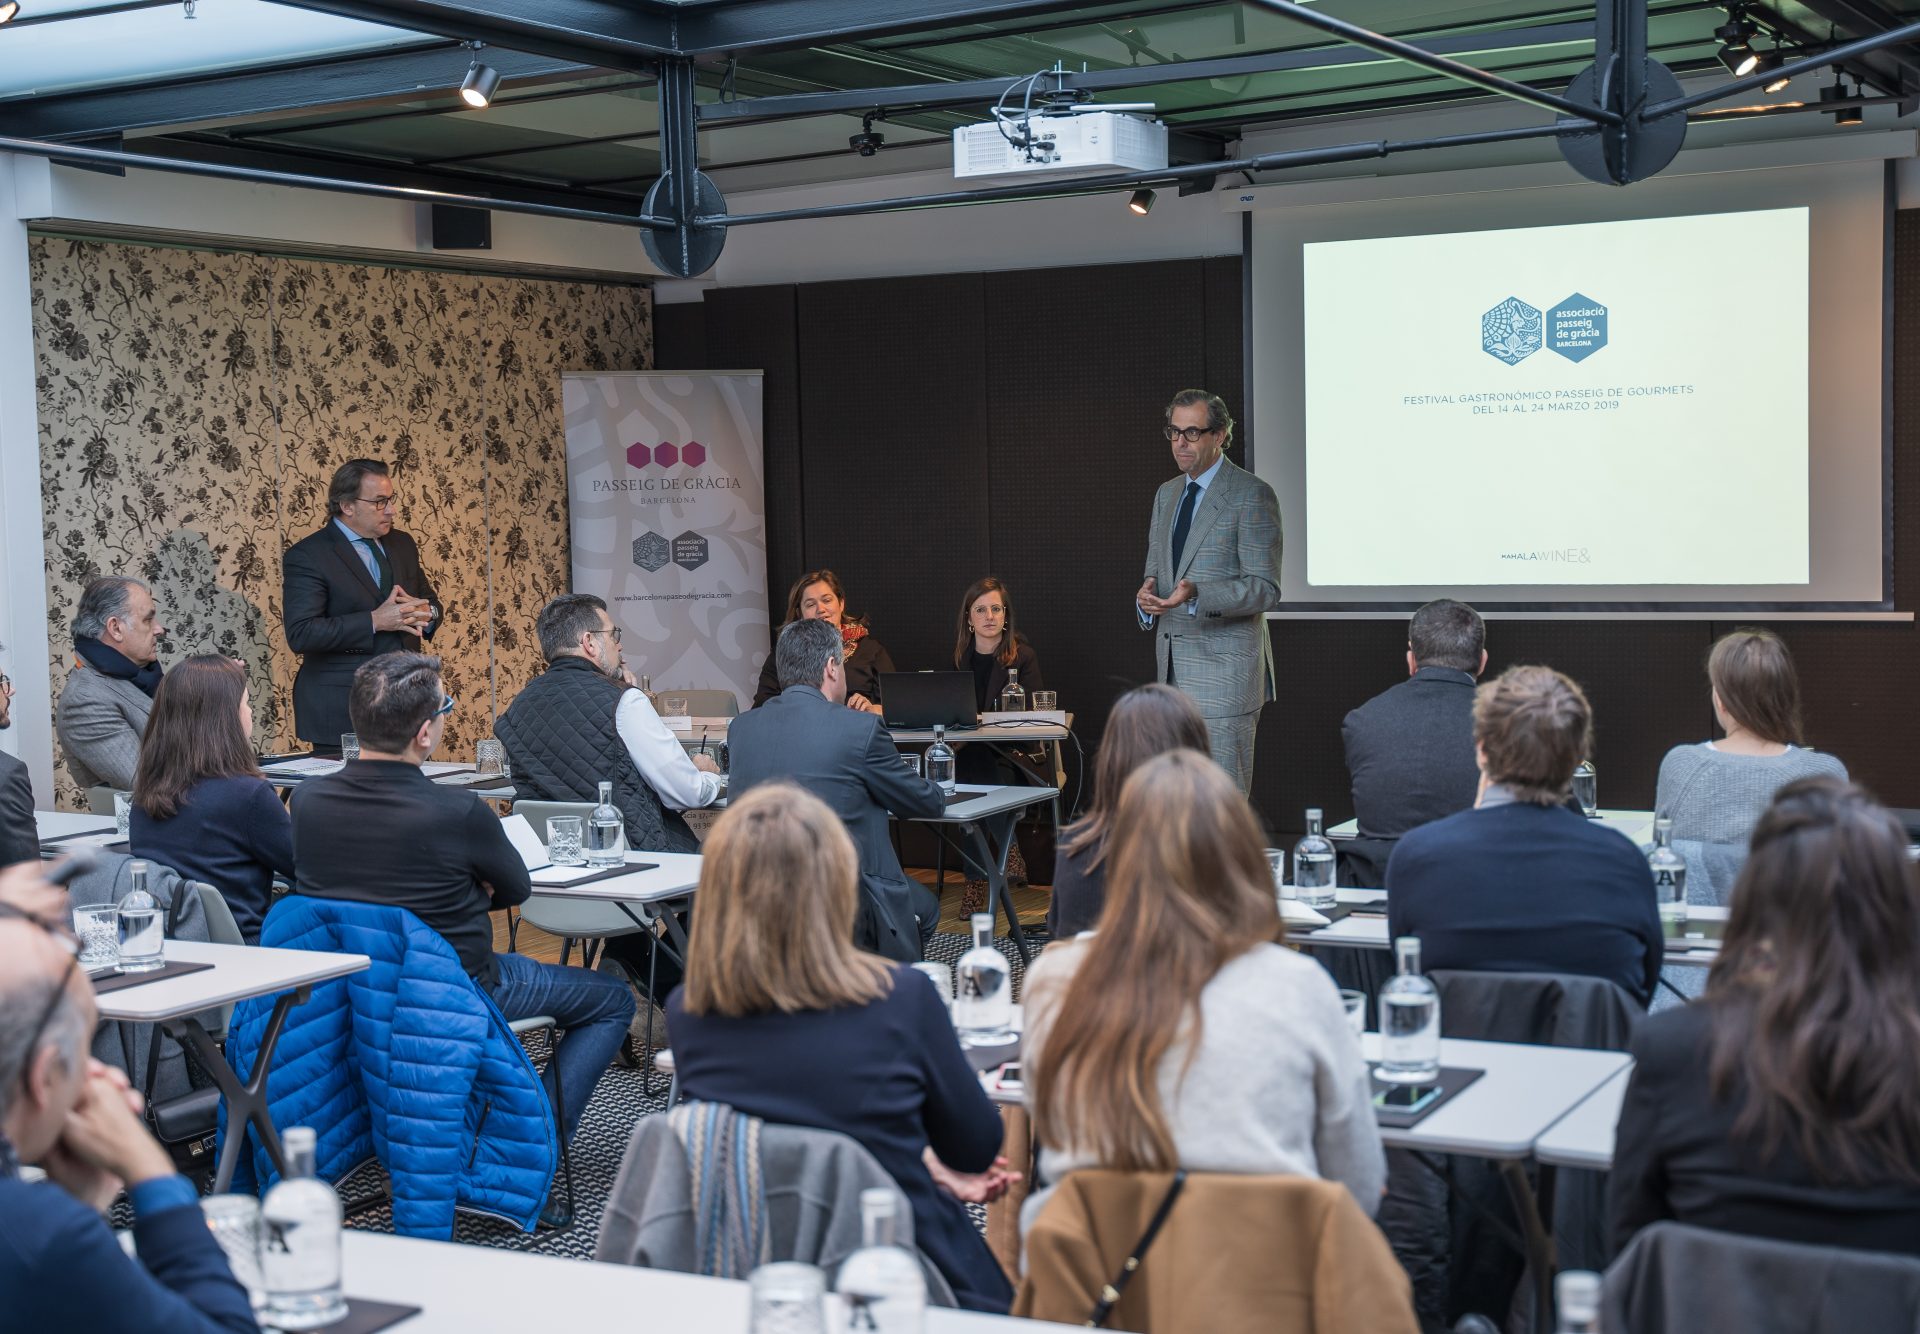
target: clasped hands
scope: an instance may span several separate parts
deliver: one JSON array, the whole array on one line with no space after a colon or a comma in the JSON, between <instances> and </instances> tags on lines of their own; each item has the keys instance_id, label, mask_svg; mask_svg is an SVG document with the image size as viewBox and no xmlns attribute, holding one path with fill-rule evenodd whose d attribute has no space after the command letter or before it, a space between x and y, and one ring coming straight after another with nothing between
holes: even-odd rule
<instances>
[{"instance_id":1,"label":"clasped hands","mask_svg":"<svg viewBox=\"0 0 1920 1334\"><path fill-rule=\"evenodd\" d=\"M947 1167L928 1146L923 1152L923 1160L935 1184L951 1196L965 1203L980 1204L990 1203L1002 1197L1012 1185L1023 1179L1023 1174L1009 1169L1007 1158L998 1155L986 1171L974 1174L962 1173Z\"/></svg>"},{"instance_id":2,"label":"clasped hands","mask_svg":"<svg viewBox=\"0 0 1920 1334\"><path fill-rule=\"evenodd\" d=\"M79 1200L104 1213L123 1187L174 1174L172 1159L148 1131L141 1116L143 1101L123 1072L89 1056L84 1090L63 1124L59 1138L40 1163L50 1178Z\"/></svg>"},{"instance_id":3,"label":"clasped hands","mask_svg":"<svg viewBox=\"0 0 1920 1334\"><path fill-rule=\"evenodd\" d=\"M1158 616L1172 611L1194 598L1197 592L1195 585L1189 580L1183 579L1178 582L1169 596L1164 598L1157 596L1155 592L1156 581L1149 576L1143 582L1136 596L1136 603L1142 613L1150 617Z\"/></svg>"},{"instance_id":4,"label":"clasped hands","mask_svg":"<svg viewBox=\"0 0 1920 1334\"><path fill-rule=\"evenodd\" d=\"M373 627L376 632L398 631L419 634L431 623L433 616L432 606L426 599L412 597L396 583L385 602L373 611Z\"/></svg>"}]
</instances>

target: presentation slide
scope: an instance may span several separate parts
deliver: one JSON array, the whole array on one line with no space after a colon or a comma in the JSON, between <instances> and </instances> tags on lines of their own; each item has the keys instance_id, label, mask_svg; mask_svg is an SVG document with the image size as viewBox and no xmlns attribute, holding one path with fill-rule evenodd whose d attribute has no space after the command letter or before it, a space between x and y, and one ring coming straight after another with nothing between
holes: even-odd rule
<instances>
[{"instance_id":1,"label":"presentation slide","mask_svg":"<svg viewBox=\"0 0 1920 1334\"><path fill-rule=\"evenodd\" d=\"M1808 208L1795 208L1316 243L1303 246L1307 575L1311 585L1805 585L1809 582ZM1763 322L1750 322L1727 305L1728 255L1764 256L1772 285ZM1758 341L1777 372L1756 383L1753 354Z\"/></svg>"}]
</instances>

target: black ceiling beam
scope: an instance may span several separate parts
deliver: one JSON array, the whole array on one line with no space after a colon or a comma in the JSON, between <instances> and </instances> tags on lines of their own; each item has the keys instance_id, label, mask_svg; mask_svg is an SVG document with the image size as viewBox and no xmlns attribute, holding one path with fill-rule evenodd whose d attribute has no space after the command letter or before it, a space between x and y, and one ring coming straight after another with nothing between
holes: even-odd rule
<instances>
[{"instance_id":1,"label":"black ceiling beam","mask_svg":"<svg viewBox=\"0 0 1920 1334\"><path fill-rule=\"evenodd\" d=\"M46 13L27 12L9 20L6 26L12 31L43 24L80 20L178 4L181 0L116 0L116 2Z\"/></svg>"},{"instance_id":2,"label":"black ceiling beam","mask_svg":"<svg viewBox=\"0 0 1920 1334\"><path fill-rule=\"evenodd\" d=\"M1782 77L1795 77L1879 50L1920 39L1920 20L1846 43L1805 59L1789 62L1774 70L1761 72L1731 81L1697 93L1667 100L1647 106L1640 113L1641 120L1651 120L1680 111L1689 111L1735 95L1761 88L1767 83Z\"/></svg>"},{"instance_id":3,"label":"black ceiling beam","mask_svg":"<svg viewBox=\"0 0 1920 1334\"><path fill-rule=\"evenodd\" d=\"M700 105L699 118L703 125L739 120L771 120L813 115L855 113L874 108L907 109L992 104L1006 91L1026 81L1021 77L761 97ZM1172 64L1066 74L1064 87L1096 93L1187 81L1236 78L1251 75L1385 62L1393 58L1342 43L1240 56L1185 61ZM1423 49L1434 54L1491 53L1525 47L1592 42L1592 22L1571 22L1511 30L1454 35L1423 43Z\"/></svg>"},{"instance_id":4,"label":"black ceiling beam","mask_svg":"<svg viewBox=\"0 0 1920 1334\"><path fill-rule=\"evenodd\" d=\"M1086 8L1087 0L749 0L739 3L681 7L675 18L679 53L692 56L744 53L820 45L853 43L867 38L974 23L995 23L1035 15Z\"/></svg>"},{"instance_id":5,"label":"black ceiling beam","mask_svg":"<svg viewBox=\"0 0 1920 1334\"><path fill-rule=\"evenodd\" d=\"M14 100L4 104L5 127L19 137L49 140L97 137L159 127L322 109L346 103L447 94L449 111L465 109L453 97L467 69L466 57L456 44L437 42L421 47L97 89ZM486 60L508 81L580 77L596 72L591 68L545 56L489 49Z\"/></svg>"},{"instance_id":6,"label":"black ceiling beam","mask_svg":"<svg viewBox=\"0 0 1920 1334\"><path fill-rule=\"evenodd\" d=\"M1838 28L1866 36L1890 30L1898 26L1903 20L1872 0L1800 0L1804 8ZM1920 57L1909 43L1880 50L1863 61L1879 71L1891 67L1891 73L1877 81L1888 87L1889 92L1909 91L1920 86Z\"/></svg>"},{"instance_id":7,"label":"black ceiling beam","mask_svg":"<svg viewBox=\"0 0 1920 1334\"><path fill-rule=\"evenodd\" d=\"M661 56L673 53L674 18L657 12L658 6L643 9L596 0L429 0L275 0L294 7L460 40L479 40L490 46L629 72L651 70Z\"/></svg>"}]
</instances>

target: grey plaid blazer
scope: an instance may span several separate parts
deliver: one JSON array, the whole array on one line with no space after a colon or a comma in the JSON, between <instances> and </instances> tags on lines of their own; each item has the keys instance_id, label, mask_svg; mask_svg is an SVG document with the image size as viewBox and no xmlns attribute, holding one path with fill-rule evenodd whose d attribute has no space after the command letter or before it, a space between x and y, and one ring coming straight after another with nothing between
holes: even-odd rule
<instances>
[{"instance_id":1,"label":"grey plaid blazer","mask_svg":"<svg viewBox=\"0 0 1920 1334\"><path fill-rule=\"evenodd\" d=\"M139 757L140 743L154 701L130 681L105 676L82 662L71 669L56 707L56 729L70 774L82 788L102 786L130 792Z\"/></svg>"},{"instance_id":2,"label":"grey plaid blazer","mask_svg":"<svg viewBox=\"0 0 1920 1334\"><path fill-rule=\"evenodd\" d=\"M1211 718L1245 714L1276 697L1272 653L1263 614L1280 605L1281 522L1275 493L1267 483L1226 459L1195 509L1180 568L1172 568L1171 531L1187 478L1176 474L1156 492L1144 577L1153 577L1158 595L1166 596L1183 577L1198 589L1198 611L1190 616L1184 606L1154 620L1157 678L1165 682L1171 662L1174 682Z\"/></svg>"}]
</instances>

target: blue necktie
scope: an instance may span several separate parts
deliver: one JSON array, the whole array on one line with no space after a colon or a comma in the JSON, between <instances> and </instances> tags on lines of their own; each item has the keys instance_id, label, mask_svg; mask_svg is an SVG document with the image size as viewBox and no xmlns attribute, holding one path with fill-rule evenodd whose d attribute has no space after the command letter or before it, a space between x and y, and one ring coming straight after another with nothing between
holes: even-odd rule
<instances>
[{"instance_id":1,"label":"blue necktie","mask_svg":"<svg viewBox=\"0 0 1920 1334\"><path fill-rule=\"evenodd\" d=\"M1189 480L1175 522L1172 535L1172 565L1174 576L1178 577L1185 545L1188 537L1197 498L1200 492L1199 483Z\"/></svg>"},{"instance_id":2,"label":"blue necktie","mask_svg":"<svg viewBox=\"0 0 1920 1334\"><path fill-rule=\"evenodd\" d=\"M374 568L372 572L382 597L393 587L388 565L381 548L374 540L362 539L362 546L372 559Z\"/></svg>"}]
</instances>

